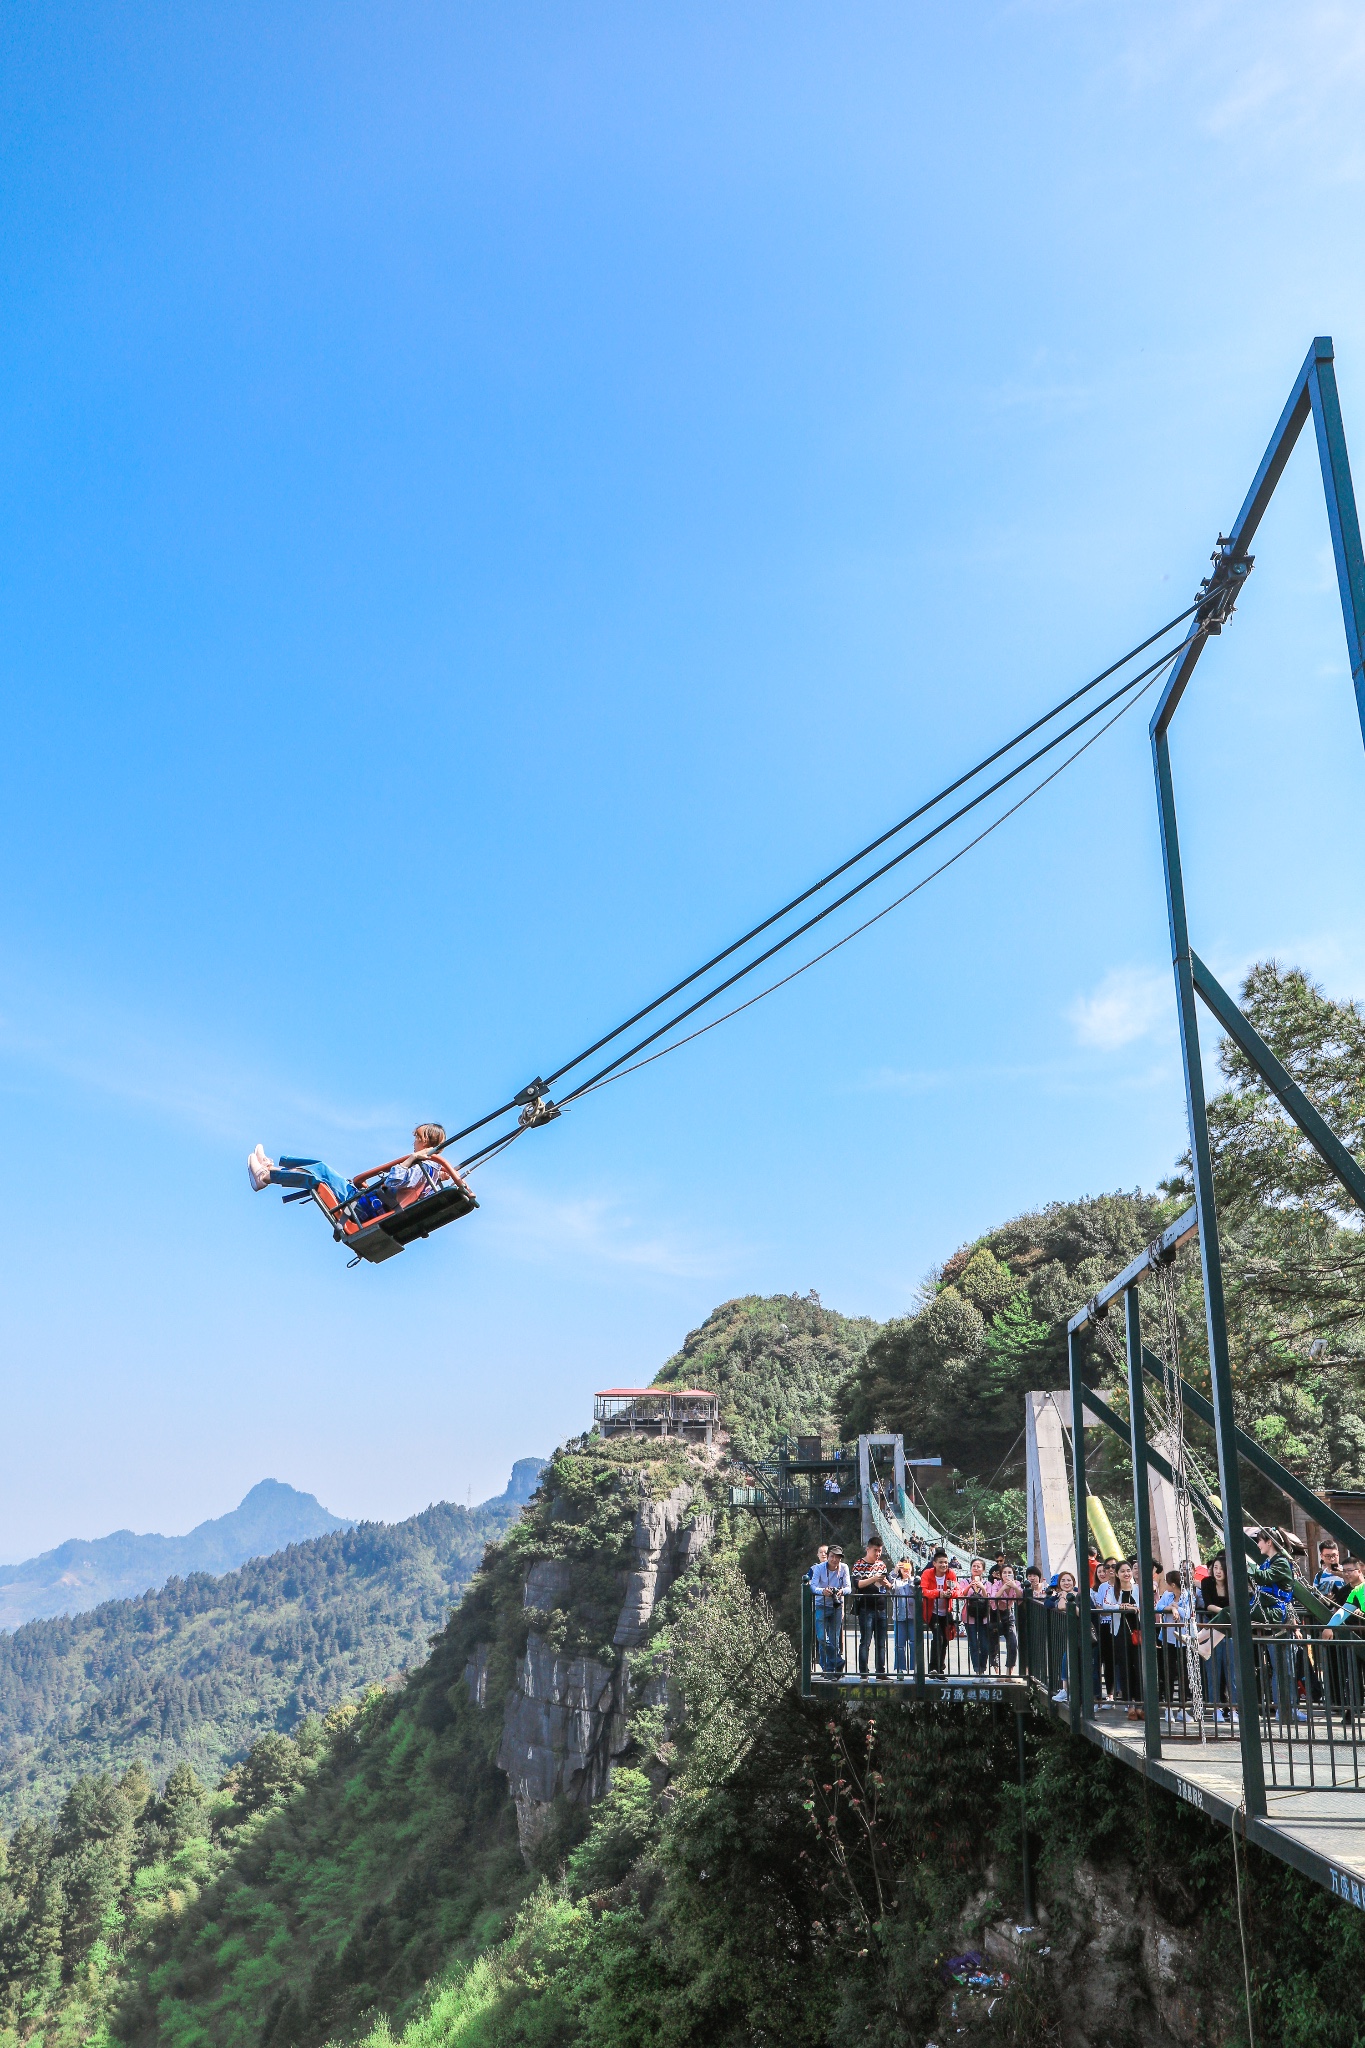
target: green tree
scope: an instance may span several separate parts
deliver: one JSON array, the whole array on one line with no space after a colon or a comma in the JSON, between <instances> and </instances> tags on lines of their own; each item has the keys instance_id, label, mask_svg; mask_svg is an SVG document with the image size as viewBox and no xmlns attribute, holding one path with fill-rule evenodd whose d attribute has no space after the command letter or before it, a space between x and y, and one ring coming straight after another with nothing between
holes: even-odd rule
<instances>
[{"instance_id":1,"label":"green tree","mask_svg":"<svg viewBox=\"0 0 1365 2048\"><path fill-rule=\"evenodd\" d=\"M55 1861L65 1901L62 1930L62 1949L68 1962L80 1959L100 1935L107 1913L119 1905L130 1876L134 1835L134 1813L123 1793L106 1773L95 1778L79 1781L69 1790L59 1815L54 1841Z\"/></svg>"},{"instance_id":2,"label":"green tree","mask_svg":"<svg viewBox=\"0 0 1365 2048\"><path fill-rule=\"evenodd\" d=\"M1021 1396L1026 1390L1067 1384L1066 1321L1079 1305L1159 1231L1176 1202L1134 1192L1053 1205L1012 1220L956 1253L926 1285L916 1313L886 1325L847 1384L842 1406L842 1425L849 1435L875 1429L900 1430L915 1449L985 1480L1008 1458L1022 1427Z\"/></svg>"}]
</instances>

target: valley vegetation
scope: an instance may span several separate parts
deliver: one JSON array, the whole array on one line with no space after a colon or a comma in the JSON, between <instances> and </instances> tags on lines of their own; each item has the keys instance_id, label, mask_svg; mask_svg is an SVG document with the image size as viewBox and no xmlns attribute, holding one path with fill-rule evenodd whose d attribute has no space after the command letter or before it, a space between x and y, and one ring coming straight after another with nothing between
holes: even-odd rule
<instances>
[{"instance_id":1,"label":"valley vegetation","mask_svg":"<svg viewBox=\"0 0 1365 2048\"><path fill-rule=\"evenodd\" d=\"M159 1783L184 1762L210 1785L264 1733L283 1732L419 1662L494 1538L514 1521L518 1507L496 1501L474 1510L442 1503L401 1524L360 1524L300 1543L220 1577L196 1573L135 1599L105 1603L89 1612L34 1621L0 1637L0 1826L56 1812L74 1779L103 1772L119 1778L136 1765Z\"/></svg>"}]
</instances>

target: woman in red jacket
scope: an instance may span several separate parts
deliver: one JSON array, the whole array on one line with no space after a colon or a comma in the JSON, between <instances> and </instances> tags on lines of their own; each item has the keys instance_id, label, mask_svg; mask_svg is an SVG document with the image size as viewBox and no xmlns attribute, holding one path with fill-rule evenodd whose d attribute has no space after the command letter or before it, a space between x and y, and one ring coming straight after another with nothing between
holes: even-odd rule
<instances>
[{"instance_id":1,"label":"woman in red jacket","mask_svg":"<svg viewBox=\"0 0 1365 2048\"><path fill-rule=\"evenodd\" d=\"M923 1622L933 1638L928 1672L941 1678L945 1673L947 1643L955 1636L954 1603L962 1591L946 1550L938 1549L921 1576Z\"/></svg>"}]
</instances>

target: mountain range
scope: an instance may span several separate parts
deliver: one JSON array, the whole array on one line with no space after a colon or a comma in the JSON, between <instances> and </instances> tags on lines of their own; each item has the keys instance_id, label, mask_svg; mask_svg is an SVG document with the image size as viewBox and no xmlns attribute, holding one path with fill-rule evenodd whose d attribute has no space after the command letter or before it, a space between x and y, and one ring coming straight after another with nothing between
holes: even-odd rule
<instances>
[{"instance_id":1,"label":"mountain range","mask_svg":"<svg viewBox=\"0 0 1365 2048\"><path fill-rule=\"evenodd\" d=\"M444 1625L492 1541L506 1534L537 1487L542 1460L519 1460L505 1494L472 1508L440 1502L399 1524L369 1522L336 1527L217 1576L197 1571L130 1599L106 1601L90 1611L33 1619L0 1639L0 1826L56 1809L74 1778L140 1766L158 1781L184 1763L212 1783L263 1734L287 1731L376 1685L391 1684L425 1658L432 1633Z\"/></svg>"},{"instance_id":2,"label":"mountain range","mask_svg":"<svg viewBox=\"0 0 1365 2048\"><path fill-rule=\"evenodd\" d=\"M0 1566L0 1633L36 1619L85 1613L110 1600L132 1599L160 1589L170 1579L198 1572L220 1575L314 1537L357 1526L352 1519L331 1514L315 1498L273 1478L253 1486L234 1511L201 1523L183 1536L141 1534L125 1529L97 1539L73 1539L22 1563ZM507 1488L472 1511L523 1505L534 1493L545 1461L530 1457L515 1462Z\"/></svg>"},{"instance_id":3,"label":"mountain range","mask_svg":"<svg viewBox=\"0 0 1365 2048\"><path fill-rule=\"evenodd\" d=\"M325 1510L314 1496L272 1478L255 1484L232 1512L203 1522L184 1535L140 1534L126 1528L97 1539L73 1539L26 1561L0 1567L0 1630L12 1630L33 1619L85 1612L108 1600L132 1598L163 1586L172 1576L184 1577L194 1572L229 1573L253 1558L267 1556L286 1547L354 1524Z\"/></svg>"}]
</instances>

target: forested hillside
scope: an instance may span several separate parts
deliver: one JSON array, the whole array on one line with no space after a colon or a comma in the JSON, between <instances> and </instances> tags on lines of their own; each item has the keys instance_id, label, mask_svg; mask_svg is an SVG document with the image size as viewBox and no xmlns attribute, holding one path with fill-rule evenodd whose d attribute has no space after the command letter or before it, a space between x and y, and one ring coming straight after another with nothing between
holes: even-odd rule
<instances>
[{"instance_id":1,"label":"forested hillside","mask_svg":"<svg viewBox=\"0 0 1365 2048\"><path fill-rule=\"evenodd\" d=\"M996 2018L955 2012L940 1960L1019 1917L1020 1812L1013 1730L975 1709L824 1710L793 1685L800 1576L820 1532L813 1525L781 1538L729 1505L734 1466L702 1448L592 1436L559 1451L537 1496L485 1556L424 1663L415 1622L405 1683L303 1718L302 1664L360 1679L321 1584L331 1574L380 1632L397 1588L419 1608L434 1565L362 1529L289 1552L253 1610L251 1567L176 1619L153 1600L122 1609L121 1672L163 1668L167 1686L227 1682L243 1739L264 1730L210 1791L183 1761L157 1792L128 1733L151 1708L132 1689L99 1718L74 1700L86 1662L73 1633L60 1659L74 1748L118 1769L71 1786L55 1818L14 1829L0 1872L0 2048L121 2040L131 2048L658 2048L826 2048L850 2038L883 2048L951 2038L966 2048L1052 2048L1062 2038L1126 2048L1172 2039L1243 2044L1246 1987L1227 1833L1048 1723L1028 1732L1029 1819L1051 1955L1026 1967ZM716 1309L659 1377L716 1387L736 1445L764 1450L775 1433L891 1424L960 1468L943 1513L1010 1516L1008 1473L1022 1390L1061 1380L1065 1317L1186 1200L1178 1169L1168 1189L1053 1204L983 1234L932 1274L914 1313L881 1329L801 1297L745 1297ZM1359 1235L1279 1114L1226 1057L1227 1088L1210 1112L1226 1223L1234 1366L1246 1423L1309 1474L1360 1475L1365 1274ZM1250 1843L1240 1850L1255 2039L1288 2048L1356 2048L1365 2035L1365 1922ZM1365 1135L1365 1021L1297 976L1258 968L1243 998L1272 1046L1354 1140ZM1183 1364L1202 1369L1197 1270L1179 1278ZM473 1558L474 1531L453 1526L411 1540ZM308 1551L316 1577L289 1568Z\"/></svg>"},{"instance_id":2,"label":"forested hillside","mask_svg":"<svg viewBox=\"0 0 1365 2048\"><path fill-rule=\"evenodd\" d=\"M121 1530L99 1539L73 1539L24 1562L0 1567L0 1629L14 1628L33 1618L81 1612L109 1600L134 1597L164 1584L172 1575L185 1576L192 1572L222 1573L296 1543L352 1524L322 1507L315 1497L270 1478L255 1485L231 1513L205 1521L179 1538Z\"/></svg>"},{"instance_id":3,"label":"forested hillside","mask_svg":"<svg viewBox=\"0 0 1365 2048\"><path fill-rule=\"evenodd\" d=\"M441 1503L399 1525L364 1524L300 1543L219 1578L197 1573L134 1600L110 1602L84 1614L32 1622L0 1638L0 1821L54 1811L74 1778L140 1766L159 1783L182 1762L212 1783L266 1731L282 1731L418 1664L482 1558L485 1546L515 1519L519 1504L501 1499L476 1510Z\"/></svg>"},{"instance_id":4,"label":"forested hillside","mask_svg":"<svg viewBox=\"0 0 1365 2048\"><path fill-rule=\"evenodd\" d=\"M824 1307L814 1292L807 1295L747 1296L722 1304L686 1339L680 1351L660 1370L653 1384L665 1386L700 1386L719 1392L723 1419L737 1450L748 1455L764 1456L781 1434L803 1429L837 1435L836 1418L842 1393L880 1327L872 1318L846 1316Z\"/></svg>"},{"instance_id":5,"label":"forested hillside","mask_svg":"<svg viewBox=\"0 0 1365 2048\"><path fill-rule=\"evenodd\" d=\"M852 2038L891 2048L949 2037L969 2048L1045 2048L1059 2032L1124 2048L1165 2040L1162 2014L1182 2013L1199 2040L1242 2042L1240 1953L1226 1833L1047 1724L1029 1733L1030 1818L1052 1952L1023 1976L1000 2015L952 2013L940 1959L1018 1916L1019 1811L1013 1729L973 1710L852 1712L837 1717L797 1697L790 1634L810 1532L771 1542L725 1509L726 1473L696 1452L588 1438L557 1456L540 1498L489 1557L428 1659L399 1690L262 1740L210 1796L183 1769L156 1799L140 1773L75 1788L52 1831L30 1827L14 1839L0 1907L0 1976L16 2039L47 2015L47 2043L98 2039L105 2025L130 2048L320 2048L328 2040L391 2048L713 2048L767 2041L821 2048ZM656 1515L684 1487L708 1514L709 1539L654 1613L646 1641L628 1653L610 1786L591 1806L563 1792L523 1853L508 1783L508 1701L546 1643L568 1659L602 1648L604 1594L621 1591L642 1509ZM1250 1846L1246 1851L1248 1925L1262 2033L1286 2048L1349 2048L1365 2015L1365 1934L1358 1917ZM1106 2028L1075 2031L1092 2007Z\"/></svg>"},{"instance_id":6,"label":"forested hillside","mask_svg":"<svg viewBox=\"0 0 1365 2048\"><path fill-rule=\"evenodd\" d=\"M1240 1423L1316 1488L1365 1486L1365 1233L1345 1193L1235 1048L1224 1039L1219 1058L1225 1085L1209 1102L1235 1395ZM889 1427L981 1482L1009 1475L1022 1422L1021 1397L1025 1389L1066 1385L1066 1321L1104 1279L1112 1276L1193 1198L1183 1164L1156 1198L1136 1192L1058 1203L995 1228L955 1252L927 1282L913 1314L885 1325L845 1388L840 1411L847 1432ZM1253 968L1240 991L1241 1006L1274 1052L1358 1157L1365 1154L1365 1013L1357 1003L1330 1001L1303 972L1268 962ZM1191 1246L1178 1262L1180 1349L1186 1375L1206 1385L1206 1343L1197 1251ZM1283 1502L1251 1477L1247 1501L1253 1512L1283 1513ZM1100 1456L1126 1484L1129 1467L1105 1441ZM1117 1377L1103 1346L1093 1360L1101 1379Z\"/></svg>"}]
</instances>

